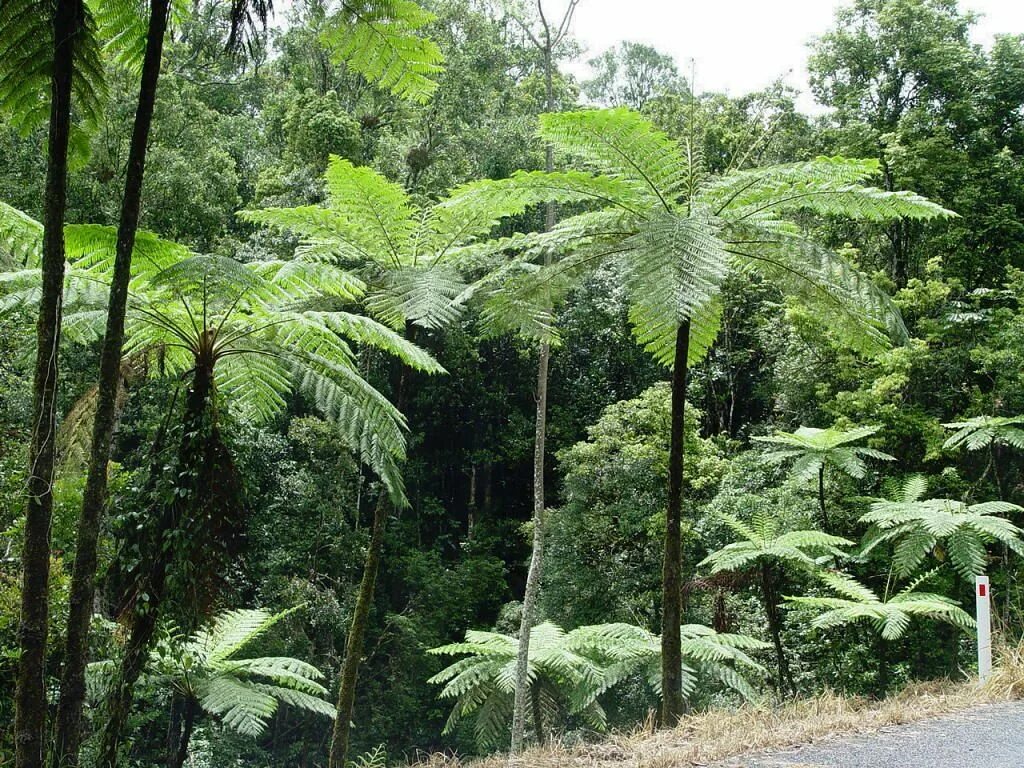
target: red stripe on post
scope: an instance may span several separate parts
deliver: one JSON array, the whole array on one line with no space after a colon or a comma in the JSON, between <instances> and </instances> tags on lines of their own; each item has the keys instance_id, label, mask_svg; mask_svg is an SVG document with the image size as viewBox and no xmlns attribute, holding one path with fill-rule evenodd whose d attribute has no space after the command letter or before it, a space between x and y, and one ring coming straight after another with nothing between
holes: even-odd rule
<instances>
[{"instance_id":1,"label":"red stripe on post","mask_svg":"<svg viewBox=\"0 0 1024 768\"><path fill-rule=\"evenodd\" d=\"M978 592L980 597L985 597L987 590L987 584L978 584Z\"/></svg>"}]
</instances>

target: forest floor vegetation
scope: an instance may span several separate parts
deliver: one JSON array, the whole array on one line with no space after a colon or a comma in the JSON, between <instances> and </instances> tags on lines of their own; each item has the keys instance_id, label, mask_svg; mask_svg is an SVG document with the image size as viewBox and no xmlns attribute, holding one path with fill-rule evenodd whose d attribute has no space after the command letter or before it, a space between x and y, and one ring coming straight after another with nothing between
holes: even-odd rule
<instances>
[{"instance_id":1,"label":"forest floor vegetation","mask_svg":"<svg viewBox=\"0 0 1024 768\"><path fill-rule=\"evenodd\" d=\"M714 709L684 717L676 728L653 732L649 725L628 733L612 734L600 742L589 744L553 743L526 751L517 763L525 768L561 768L571 766L594 768L677 768L712 764L744 753L777 750L812 743L833 736L869 733L885 727L917 722L965 710L986 703L1024 697L1024 643L1004 648L991 680L982 688L975 681L957 682L946 680L911 683L893 696L881 700L844 696L832 692L775 705L746 705L729 710ZM452 756L437 754L417 763L417 768L507 768L508 756L498 755L466 762Z\"/></svg>"}]
</instances>

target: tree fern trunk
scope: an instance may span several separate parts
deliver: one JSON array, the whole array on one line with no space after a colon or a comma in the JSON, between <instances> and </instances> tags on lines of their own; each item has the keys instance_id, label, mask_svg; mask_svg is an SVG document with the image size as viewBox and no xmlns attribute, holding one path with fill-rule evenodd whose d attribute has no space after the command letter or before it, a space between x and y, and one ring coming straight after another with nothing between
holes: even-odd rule
<instances>
[{"instance_id":1,"label":"tree fern trunk","mask_svg":"<svg viewBox=\"0 0 1024 768\"><path fill-rule=\"evenodd\" d=\"M174 500L165 506L151 545L153 549L146 558L146 569L137 579L130 633L107 704L107 715L100 741L98 768L116 768L125 724L130 713L135 685L144 670L158 622L163 610L168 570L173 553L167 535L178 530L184 510L180 505L194 503L196 495L204 491L197 479L207 458L204 448L207 444L214 380L213 359L198 359L186 400L177 465L178 481ZM180 539L176 546L183 546ZM204 498L201 503L210 501Z\"/></svg>"},{"instance_id":2,"label":"tree fern trunk","mask_svg":"<svg viewBox=\"0 0 1024 768\"><path fill-rule=\"evenodd\" d=\"M819 511L822 525L827 531L829 524L826 509L824 479L825 467L823 463L818 472L818 495Z\"/></svg>"},{"instance_id":3,"label":"tree fern trunk","mask_svg":"<svg viewBox=\"0 0 1024 768\"><path fill-rule=\"evenodd\" d=\"M690 322L686 321L677 328L671 389L671 423L668 498L664 544L661 647L662 653L662 724L670 727L677 723L685 708L682 692L681 621L681 515L684 448L684 418Z\"/></svg>"},{"instance_id":4,"label":"tree fern trunk","mask_svg":"<svg viewBox=\"0 0 1024 768\"><path fill-rule=\"evenodd\" d=\"M182 768L187 757L191 737L197 712L197 704L194 699L189 698L185 702L182 717L181 731L177 736L176 742L168 754L168 768Z\"/></svg>"},{"instance_id":5,"label":"tree fern trunk","mask_svg":"<svg viewBox=\"0 0 1024 768\"><path fill-rule=\"evenodd\" d=\"M781 619L778 608L777 581L771 564L767 562L761 562L760 572L765 611L769 630L776 653L778 670L778 690L781 695L787 691L791 694L795 694L796 690L781 637Z\"/></svg>"},{"instance_id":6,"label":"tree fern trunk","mask_svg":"<svg viewBox=\"0 0 1024 768\"><path fill-rule=\"evenodd\" d=\"M153 112L170 0L152 0L138 103L129 152L124 197L122 203L99 374L97 407L93 427L88 474L78 526L74 567L70 590L65 666L62 675L53 760L54 768L73 768L77 766L81 735L81 716L85 695L85 670L88 654L89 629L95 590L98 533L107 491L107 469L116 415L121 376L121 361L127 296L132 256L139 219L146 153Z\"/></svg>"},{"instance_id":7,"label":"tree fern trunk","mask_svg":"<svg viewBox=\"0 0 1024 768\"><path fill-rule=\"evenodd\" d=\"M45 726L47 709L45 685L45 667L48 627L50 532L53 501L52 490L55 456L56 402L65 253L63 228L66 204L67 159L70 133L74 46L83 24L82 0L57 0L53 7L54 48L43 225L42 286L37 327L37 351L34 377L31 444L29 450L28 492L22 564L21 604L18 632L19 650L15 696L15 765L19 768L39 768L45 761Z\"/></svg>"},{"instance_id":8,"label":"tree fern trunk","mask_svg":"<svg viewBox=\"0 0 1024 768\"><path fill-rule=\"evenodd\" d=\"M547 742L547 735L544 727L542 706L541 702L539 689L542 684L539 680L534 686L538 689L530 698L531 700L532 716L535 731L538 743L542 745Z\"/></svg>"}]
</instances>

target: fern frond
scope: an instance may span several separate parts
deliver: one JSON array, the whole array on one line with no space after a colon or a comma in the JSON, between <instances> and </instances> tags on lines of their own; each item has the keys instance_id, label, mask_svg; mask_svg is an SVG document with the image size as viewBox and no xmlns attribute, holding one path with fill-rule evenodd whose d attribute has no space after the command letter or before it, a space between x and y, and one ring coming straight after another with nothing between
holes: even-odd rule
<instances>
[{"instance_id":1,"label":"fern frond","mask_svg":"<svg viewBox=\"0 0 1024 768\"><path fill-rule=\"evenodd\" d=\"M438 46L423 35L424 28L434 19L433 15L409 0L345 0L341 11L323 36L339 60L370 81L400 97L419 102L426 102L437 88L434 78L441 70L444 58Z\"/></svg>"}]
</instances>

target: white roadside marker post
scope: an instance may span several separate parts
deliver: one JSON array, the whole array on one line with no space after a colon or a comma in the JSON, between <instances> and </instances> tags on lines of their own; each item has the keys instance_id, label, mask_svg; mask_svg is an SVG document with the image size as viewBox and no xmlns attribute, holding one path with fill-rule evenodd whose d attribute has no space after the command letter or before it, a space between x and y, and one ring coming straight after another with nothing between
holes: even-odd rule
<instances>
[{"instance_id":1,"label":"white roadside marker post","mask_svg":"<svg viewBox=\"0 0 1024 768\"><path fill-rule=\"evenodd\" d=\"M978 648L978 669L979 683L983 685L990 675L992 666L991 637L990 586L988 577L980 574L976 579L976 613Z\"/></svg>"}]
</instances>

